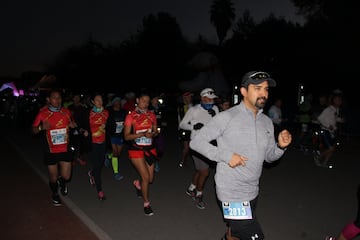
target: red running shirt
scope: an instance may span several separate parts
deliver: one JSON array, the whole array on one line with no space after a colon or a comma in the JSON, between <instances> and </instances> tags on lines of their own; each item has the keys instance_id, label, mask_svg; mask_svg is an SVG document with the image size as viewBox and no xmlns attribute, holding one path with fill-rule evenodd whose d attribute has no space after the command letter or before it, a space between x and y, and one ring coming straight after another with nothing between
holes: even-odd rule
<instances>
[{"instance_id":1,"label":"red running shirt","mask_svg":"<svg viewBox=\"0 0 360 240\"><path fill-rule=\"evenodd\" d=\"M104 110L98 113L91 110L90 113L89 120L90 128L92 135L92 143L104 143L106 139L106 134L105 129L107 120L109 116L109 114L108 110L104 109Z\"/></svg>"},{"instance_id":2,"label":"red running shirt","mask_svg":"<svg viewBox=\"0 0 360 240\"><path fill-rule=\"evenodd\" d=\"M46 138L50 153L58 153L67 152L68 147L69 131L69 125L72 119L71 113L68 109L64 108L57 112L52 112L47 107L39 110L39 112L35 118L34 122L33 122L32 126L35 127L39 126L43 122L49 122L50 128L46 130Z\"/></svg>"},{"instance_id":3,"label":"red running shirt","mask_svg":"<svg viewBox=\"0 0 360 240\"><path fill-rule=\"evenodd\" d=\"M157 125L156 115L152 111L148 111L145 113L140 113L136 111L133 111L127 115L125 119L124 126L132 126L133 132L134 133L149 132L153 131L152 130L153 125ZM152 145L152 138L141 137L136 139L135 138L135 143L140 146L148 146Z\"/></svg>"}]
</instances>

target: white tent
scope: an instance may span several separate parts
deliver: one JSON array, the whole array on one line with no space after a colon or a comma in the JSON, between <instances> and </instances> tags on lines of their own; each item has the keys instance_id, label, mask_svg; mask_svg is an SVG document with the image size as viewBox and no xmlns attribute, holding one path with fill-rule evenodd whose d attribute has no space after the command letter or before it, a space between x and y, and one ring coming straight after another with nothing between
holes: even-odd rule
<instances>
[{"instance_id":1,"label":"white tent","mask_svg":"<svg viewBox=\"0 0 360 240\"><path fill-rule=\"evenodd\" d=\"M209 52L200 52L193 57L188 63L190 67L198 70L198 73L196 77L190 80L180 82L178 86L181 91L190 91L195 92L200 91L205 88L209 87L214 89L216 94L223 97L228 95L230 90L228 84L222 71L219 65L219 61L217 57L213 53Z\"/></svg>"},{"instance_id":2,"label":"white tent","mask_svg":"<svg viewBox=\"0 0 360 240\"><path fill-rule=\"evenodd\" d=\"M5 83L1 86L0 91L1 92L7 89L12 89L13 95L14 96L19 96L19 92L14 83L15 82L8 82L6 83Z\"/></svg>"}]
</instances>

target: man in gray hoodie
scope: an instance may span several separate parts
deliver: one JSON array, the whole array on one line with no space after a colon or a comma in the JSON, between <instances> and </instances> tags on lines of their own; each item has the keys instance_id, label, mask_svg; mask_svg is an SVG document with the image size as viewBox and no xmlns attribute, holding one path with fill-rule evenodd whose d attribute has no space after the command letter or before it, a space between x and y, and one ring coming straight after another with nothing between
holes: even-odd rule
<instances>
[{"instance_id":1,"label":"man in gray hoodie","mask_svg":"<svg viewBox=\"0 0 360 240\"><path fill-rule=\"evenodd\" d=\"M245 74L242 79L240 92L243 98L239 105L236 105L231 108L216 115L202 128L197 133L190 142L190 147L211 160L217 162L215 175L216 189L217 196L223 210L223 216L227 224L228 229L223 239L231 240L244 239L254 239L259 240L264 239L264 235L255 214L257 197L259 192L259 180L262 172L264 160L269 163L280 159L283 155L286 148L291 142L292 138L290 133L286 130L281 131L275 141L274 136L274 127L270 118L262 112L268 98L269 91L269 87L275 87L276 83L268 73L260 71L252 71ZM217 147L210 143L213 139L217 141Z\"/></svg>"}]
</instances>

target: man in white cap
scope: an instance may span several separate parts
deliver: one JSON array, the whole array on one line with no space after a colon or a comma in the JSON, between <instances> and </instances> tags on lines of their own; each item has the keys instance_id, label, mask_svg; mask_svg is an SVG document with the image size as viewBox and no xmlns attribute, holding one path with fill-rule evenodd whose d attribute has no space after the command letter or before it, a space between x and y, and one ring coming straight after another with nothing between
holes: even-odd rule
<instances>
[{"instance_id":1,"label":"man in white cap","mask_svg":"<svg viewBox=\"0 0 360 240\"><path fill-rule=\"evenodd\" d=\"M194 137L201 128L214 116L219 113L219 109L216 105L214 100L217 96L212 88L206 88L201 91L200 96L201 98L200 103L188 109L188 110L179 124L179 128L191 131L190 140ZM194 151L191 151L191 155L194 161L195 168L195 172L192 179L191 183L186 192L196 202L196 206L200 209L205 209L205 204L203 201L203 189L209 174L209 159L198 153Z\"/></svg>"},{"instance_id":2,"label":"man in white cap","mask_svg":"<svg viewBox=\"0 0 360 240\"><path fill-rule=\"evenodd\" d=\"M274 134L274 127L271 119L262 112L268 98L269 91L269 87L275 87L276 83L267 72L259 71L252 71L245 74L241 82L240 92L243 97L242 101L238 104L227 110L220 113L213 118L194 136L190 142L190 147L196 151L217 163L215 177L216 189L216 193L223 211L223 218L227 224L228 228L226 234L222 239L230 240L249 239L261 240L265 238L255 213L256 206L259 190L259 180L262 172L264 161L269 163L280 159L283 155L286 148L291 142L291 134L286 130L281 130L275 141ZM209 143L214 140L218 141L216 146Z\"/></svg>"}]
</instances>

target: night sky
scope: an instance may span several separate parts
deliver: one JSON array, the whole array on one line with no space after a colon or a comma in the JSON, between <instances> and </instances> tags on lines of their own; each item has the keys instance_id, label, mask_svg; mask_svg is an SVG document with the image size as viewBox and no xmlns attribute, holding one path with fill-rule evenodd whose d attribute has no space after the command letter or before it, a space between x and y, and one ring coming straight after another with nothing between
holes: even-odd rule
<instances>
[{"instance_id":1,"label":"night sky","mask_svg":"<svg viewBox=\"0 0 360 240\"><path fill-rule=\"evenodd\" d=\"M24 71L42 71L45 64L51 62L58 53L71 46L80 45L87 41L90 35L98 42L116 44L127 38L141 27L142 18L150 14L155 14L161 11L166 12L176 18L185 37L192 41L201 34L212 42L217 42L215 28L211 25L209 11L213 0L187 0L175 1L163 0L149 1L131 0L87 1L83 0L69 1L52 1L38 0L34 1L18 0L5 0L0 9L0 25L2 33L0 39L0 76L7 75L18 76ZM303 23L303 17L295 15L295 9L289 0L244 0L234 1L236 12L236 21L242 14L245 9L249 9L254 18L257 22L272 13L279 17L296 22Z\"/></svg>"}]
</instances>

